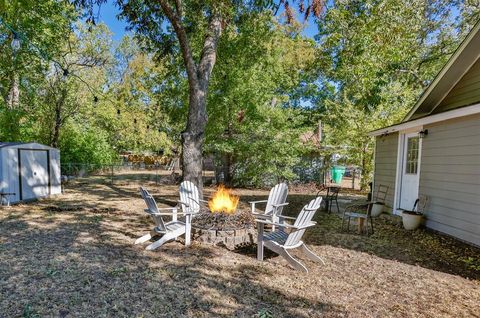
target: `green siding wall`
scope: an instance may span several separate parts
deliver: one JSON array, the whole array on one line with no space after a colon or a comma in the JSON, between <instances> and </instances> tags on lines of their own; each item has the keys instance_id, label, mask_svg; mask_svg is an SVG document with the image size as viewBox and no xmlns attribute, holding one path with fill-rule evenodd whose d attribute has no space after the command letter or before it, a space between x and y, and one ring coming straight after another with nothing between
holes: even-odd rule
<instances>
[{"instance_id":1,"label":"green siding wall","mask_svg":"<svg viewBox=\"0 0 480 318\"><path fill-rule=\"evenodd\" d=\"M471 68L460 80L437 107L432 113L434 114L457 108L470 105L475 104L480 102L480 60L477 61Z\"/></svg>"},{"instance_id":2,"label":"green siding wall","mask_svg":"<svg viewBox=\"0 0 480 318\"><path fill-rule=\"evenodd\" d=\"M465 118L447 121L433 125L426 126L429 132L428 137L423 138L419 193L428 196L429 202L426 210L428 227L480 246L480 116L470 116Z\"/></svg>"},{"instance_id":3,"label":"green siding wall","mask_svg":"<svg viewBox=\"0 0 480 318\"><path fill-rule=\"evenodd\" d=\"M380 137L376 137L375 160L374 182L376 187L380 185L385 185L389 187L386 202L387 209L390 213L392 210L394 198L397 161L398 139L398 132L387 136Z\"/></svg>"}]
</instances>

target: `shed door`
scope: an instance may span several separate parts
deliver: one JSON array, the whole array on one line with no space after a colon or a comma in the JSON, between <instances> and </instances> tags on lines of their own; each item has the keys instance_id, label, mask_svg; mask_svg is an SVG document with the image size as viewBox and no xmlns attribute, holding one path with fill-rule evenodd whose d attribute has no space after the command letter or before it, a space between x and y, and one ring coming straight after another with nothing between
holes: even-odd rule
<instances>
[{"instance_id":1,"label":"shed door","mask_svg":"<svg viewBox=\"0 0 480 318\"><path fill-rule=\"evenodd\" d=\"M19 150L20 162L21 199L22 200L27 200L47 196L49 193L49 175L48 154L48 150Z\"/></svg>"},{"instance_id":2,"label":"shed door","mask_svg":"<svg viewBox=\"0 0 480 318\"><path fill-rule=\"evenodd\" d=\"M415 202L418 196L419 186L420 164L421 140L418 136L418 133L413 133L411 134L405 134L403 152L404 150L403 156L402 173L400 195L400 209L407 210L412 210Z\"/></svg>"}]
</instances>

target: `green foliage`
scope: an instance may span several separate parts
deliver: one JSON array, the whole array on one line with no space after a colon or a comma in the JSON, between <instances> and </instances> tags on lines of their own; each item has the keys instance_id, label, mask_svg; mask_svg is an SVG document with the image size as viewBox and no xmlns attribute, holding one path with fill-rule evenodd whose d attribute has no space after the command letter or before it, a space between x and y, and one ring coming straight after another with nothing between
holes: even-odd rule
<instances>
[{"instance_id":1,"label":"green foliage","mask_svg":"<svg viewBox=\"0 0 480 318\"><path fill-rule=\"evenodd\" d=\"M116 161L118 157L116 153L108 141L108 134L104 131L100 131L93 127L82 127L76 124L70 124L65 127L65 132L60 140L61 158L62 162L67 163L81 163L104 164L108 164Z\"/></svg>"},{"instance_id":2,"label":"green foliage","mask_svg":"<svg viewBox=\"0 0 480 318\"><path fill-rule=\"evenodd\" d=\"M215 154L225 166L225 171L227 180L239 185L262 185L286 179L291 180L295 178L293 170L307 150L300 139L300 135L308 129L306 112L292 107L291 93L307 78L308 72L314 61L314 47L313 42L299 35L301 29L297 26L286 26L278 24L269 14L259 14L245 17L236 27L227 29L218 47L219 60L214 71L211 83L208 103L209 123L207 127L206 145L209 152Z\"/></svg>"},{"instance_id":3,"label":"green foliage","mask_svg":"<svg viewBox=\"0 0 480 318\"><path fill-rule=\"evenodd\" d=\"M361 166L368 177L372 169L373 140L367 136L368 131L399 122L456 47L459 41L478 16L479 5L448 0L416 0L408 6L399 0L363 1L345 0L328 3L319 23L317 43L301 35L302 25L295 22L285 25L277 22L270 9L275 9L274 1L183 1L182 20L195 61L199 60L207 33L208 22L213 12L222 15L223 33L218 44L216 62L211 78L207 97L208 125L205 132L205 155L215 156L231 183L239 185L260 185L286 179L295 179L294 169L305 157L318 156L318 150L301 138L307 132L311 132L320 118L325 125L324 156L340 153L347 162ZM36 141L60 147L63 162L94 163L111 163L122 151L175 153L179 149L180 135L186 128L190 90L184 63L174 30L167 23L158 1L118 0L117 4L135 32L133 37L127 36L117 45L113 44L111 31L104 25L78 22L78 14L68 2L50 0L38 2L26 1L0 1L0 96L0 139L12 141ZM15 75L20 79L20 103L17 109L7 109L7 98ZM15 56L10 45L13 34L10 27L18 31L22 38L20 49ZM89 1L79 0L72 3L86 7L104 0ZM313 107L308 107L307 98L312 100Z\"/></svg>"},{"instance_id":4,"label":"green foliage","mask_svg":"<svg viewBox=\"0 0 480 318\"><path fill-rule=\"evenodd\" d=\"M457 46L460 38L457 33L457 21L451 17L453 11L458 9L453 1L445 0L428 1L417 0L407 6L401 0L361 1L348 0L336 2L327 11L323 20L319 24L319 56L320 90L331 92L318 97L317 104L321 119L326 123L326 142L333 147L332 151L345 155L349 162L362 167L367 178L372 170L373 142L367 135L369 131L398 122L413 105L419 95L440 69ZM364 178L364 187L369 179Z\"/></svg>"},{"instance_id":5,"label":"green foliage","mask_svg":"<svg viewBox=\"0 0 480 318\"><path fill-rule=\"evenodd\" d=\"M0 107L0 139L10 141L22 139L21 137L21 132L19 123L21 119L24 115L24 112L20 110L9 110L5 107ZM1 101L0 105L2 105Z\"/></svg>"},{"instance_id":6,"label":"green foliage","mask_svg":"<svg viewBox=\"0 0 480 318\"><path fill-rule=\"evenodd\" d=\"M38 1L28 0L14 0L4 2L0 11L0 94L2 101L0 103L1 121L9 123L0 127L0 139L9 140L20 140L26 137L22 131L25 116L30 110L38 92L40 84L43 80L44 71L48 68L48 60L61 44L58 39L63 38L70 28L70 23L77 18L72 6L65 3L53 0ZM12 105L7 105L8 96L14 86L19 88L19 104L14 106L12 111ZM17 52L13 51L11 44L15 33L20 42L20 46ZM17 84L14 79L18 78Z\"/></svg>"}]
</instances>

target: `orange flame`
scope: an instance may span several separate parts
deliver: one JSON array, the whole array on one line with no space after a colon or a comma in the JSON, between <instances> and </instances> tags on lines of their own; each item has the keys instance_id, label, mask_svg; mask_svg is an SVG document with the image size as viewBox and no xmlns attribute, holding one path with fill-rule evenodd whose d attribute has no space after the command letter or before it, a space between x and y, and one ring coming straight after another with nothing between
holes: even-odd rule
<instances>
[{"instance_id":1,"label":"orange flame","mask_svg":"<svg viewBox=\"0 0 480 318\"><path fill-rule=\"evenodd\" d=\"M214 212L235 213L236 209L239 202L239 197L231 194L231 190L227 189L222 185L220 185L217 190L212 199L208 203L210 211Z\"/></svg>"}]
</instances>

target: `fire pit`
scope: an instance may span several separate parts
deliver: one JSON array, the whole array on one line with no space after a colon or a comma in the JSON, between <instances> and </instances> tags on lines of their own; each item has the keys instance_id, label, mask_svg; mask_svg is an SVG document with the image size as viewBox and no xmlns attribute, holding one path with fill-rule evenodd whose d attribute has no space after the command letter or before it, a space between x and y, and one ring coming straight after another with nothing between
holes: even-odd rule
<instances>
[{"instance_id":1,"label":"fire pit","mask_svg":"<svg viewBox=\"0 0 480 318\"><path fill-rule=\"evenodd\" d=\"M197 241L207 244L224 246L228 249L232 250L241 245L252 243L254 242L255 234L254 226L255 220L250 211L246 210L237 209L239 197L231 194L231 191L220 186L217 191L209 202L208 208L204 208L192 219L192 238Z\"/></svg>"}]
</instances>

